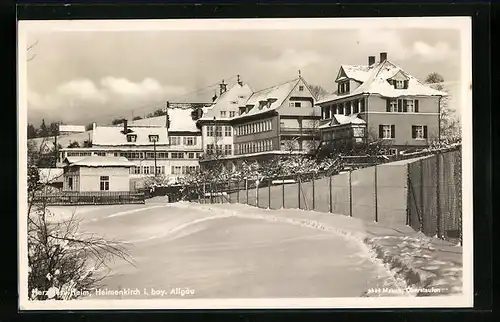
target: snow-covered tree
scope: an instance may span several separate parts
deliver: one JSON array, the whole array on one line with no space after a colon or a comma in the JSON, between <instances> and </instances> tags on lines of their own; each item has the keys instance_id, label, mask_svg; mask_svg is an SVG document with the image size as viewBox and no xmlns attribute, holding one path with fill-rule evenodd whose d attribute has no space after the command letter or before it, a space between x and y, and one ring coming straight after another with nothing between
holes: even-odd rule
<instances>
[{"instance_id":1,"label":"snow-covered tree","mask_svg":"<svg viewBox=\"0 0 500 322\"><path fill-rule=\"evenodd\" d=\"M27 220L28 272L28 291L30 300L68 300L77 298L90 293L106 275L98 270L108 267L108 263L117 257L123 259L133 265L133 261L128 254L124 243L112 240L107 240L101 237L82 233L79 229L80 220L76 216L74 212L68 220L54 219L55 214L47 209L45 199L41 198L41 193L49 182L41 182L39 172L39 159L42 154L38 145L34 144L28 144L28 158L27 163L28 171L27 186L28 200Z\"/></svg>"},{"instance_id":2,"label":"snow-covered tree","mask_svg":"<svg viewBox=\"0 0 500 322\"><path fill-rule=\"evenodd\" d=\"M440 140L442 144L450 144L462 141L461 140L461 126L459 118L457 117L456 110L450 107L450 94L444 85L445 80L443 76L438 73L434 72L429 74L425 80L428 85L434 89L448 93L448 95L441 98L440 103Z\"/></svg>"}]
</instances>

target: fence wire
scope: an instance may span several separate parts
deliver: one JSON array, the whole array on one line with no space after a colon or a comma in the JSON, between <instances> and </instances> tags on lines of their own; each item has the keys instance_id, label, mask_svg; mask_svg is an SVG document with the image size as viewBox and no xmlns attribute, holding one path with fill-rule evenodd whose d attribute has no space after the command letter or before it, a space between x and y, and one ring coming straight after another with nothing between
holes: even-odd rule
<instances>
[{"instance_id":1,"label":"fence wire","mask_svg":"<svg viewBox=\"0 0 500 322\"><path fill-rule=\"evenodd\" d=\"M383 223L390 226L407 225L429 236L434 236L454 242L461 242L461 223L462 219L461 200L461 150L455 150L424 157L416 161L414 159L406 163L393 164L389 163L340 173L335 175L328 173L300 174L292 176L269 178L259 181L247 179L235 180L217 184L209 183L195 187L191 191L204 191L194 199L202 203L240 203L270 209L292 208L348 215L355 218Z\"/></svg>"}]
</instances>

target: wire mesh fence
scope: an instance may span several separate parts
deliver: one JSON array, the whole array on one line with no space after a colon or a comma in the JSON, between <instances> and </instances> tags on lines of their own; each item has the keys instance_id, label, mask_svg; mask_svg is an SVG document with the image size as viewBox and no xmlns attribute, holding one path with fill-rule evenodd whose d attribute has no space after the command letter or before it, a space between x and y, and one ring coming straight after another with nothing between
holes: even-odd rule
<instances>
[{"instance_id":1,"label":"wire mesh fence","mask_svg":"<svg viewBox=\"0 0 500 322\"><path fill-rule=\"evenodd\" d=\"M312 173L270 178L266 178L260 181L251 179L231 180L225 183L208 183L191 188L200 192L196 200L201 203L240 203L268 209L300 209L331 213L342 214L367 221L379 222L390 226L407 225L429 236L434 236L454 242L461 242L461 153L459 147L455 150L422 157L417 159L407 159L354 170L350 170L333 175L326 173Z\"/></svg>"}]
</instances>

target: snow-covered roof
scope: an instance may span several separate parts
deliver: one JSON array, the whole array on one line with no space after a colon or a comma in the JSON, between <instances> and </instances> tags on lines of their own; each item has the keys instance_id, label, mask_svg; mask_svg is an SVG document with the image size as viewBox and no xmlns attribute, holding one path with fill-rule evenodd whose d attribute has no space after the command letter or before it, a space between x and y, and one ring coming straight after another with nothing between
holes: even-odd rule
<instances>
[{"instance_id":1,"label":"snow-covered roof","mask_svg":"<svg viewBox=\"0 0 500 322\"><path fill-rule=\"evenodd\" d=\"M40 182L45 183L61 182L64 170L61 168L39 168L39 174Z\"/></svg>"},{"instance_id":2,"label":"snow-covered roof","mask_svg":"<svg viewBox=\"0 0 500 322\"><path fill-rule=\"evenodd\" d=\"M345 115L341 114L334 114L331 121L325 124L323 124L318 127L322 128L326 128L339 125L352 124L366 124L366 122L362 119L358 117L358 114Z\"/></svg>"},{"instance_id":3,"label":"snow-covered roof","mask_svg":"<svg viewBox=\"0 0 500 322\"><path fill-rule=\"evenodd\" d=\"M260 114L270 110L275 110L281 106L288 96L301 80L301 78L296 78L296 79L289 81L285 83L264 89L253 93L248 100L245 105L251 105L250 110L241 115L237 115L235 118L248 116ZM269 106L266 106L260 109L259 106L261 101L267 101L270 99L272 100Z\"/></svg>"},{"instance_id":4,"label":"snow-covered roof","mask_svg":"<svg viewBox=\"0 0 500 322\"><path fill-rule=\"evenodd\" d=\"M158 135L157 145L164 145L169 143L168 133L167 132L166 127L147 127L127 126L131 132L127 134L130 135L136 135L136 142L127 142L127 135L122 132L124 128L123 126L97 126L94 131L92 145L131 146L153 145L153 143L149 141L149 135Z\"/></svg>"},{"instance_id":5,"label":"snow-covered roof","mask_svg":"<svg viewBox=\"0 0 500 322\"><path fill-rule=\"evenodd\" d=\"M241 84L236 83L236 84L217 98L214 105L213 104L210 108L203 111L204 113L200 120L212 120L215 116L218 120L221 118L220 113L222 111L226 111L226 118L229 118L229 111L235 111L237 116L240 106L245 106L249 98L252 94L251 88L246 84L239 85Z\"/></svg>"},{"instance_id":6,"label":"snow-covered roof","mask_svg":"<svg viewBox=\"0 0 500 322\"><path fill-rule=\"evenodd\" d=\"M136 165L124 157L116 157L94 156L87 156L89 157L84 157L74 162L68 162L70 166L75 166L96 167L132 167ZM67 157L66 160L69 161Z\"/></svg>"},{"instance_id":7,"label":"snow-covered roof","mask_svg":"<svg viewBox=\"0 0 500 322\"><path fill-rule=\"evenodd\" d=\"M198 132L199 130L196 126L196 121L192 119L191 112L192 114L193 109L189 108L169 108L168 113L170 120L170 127L167 131L182 132ZM130 126L164 127L166 126L166 115L161 116L142 119L129 122Z\"/></svg>"},{"instance_id":8,"label":"snow-covered roof","mask_svg":"<svg viewBox=\"0 0 500 322\"><path fill-rule=\"evenodd\" d=\"M84 125L59 125L59 132L84 132L86 131Z\"/></svg>"},{"instance_id":9,"label":"snow-covered roof","mask_svg":"<svg viewBox=\"0 0 500 322\"><path fill-rule=\"evenodd\" d=\"M360 69L355 73L356 77L365 78L365 79L361 85L347 94L339 94L336 92L329 96L321 100L318 104L324 103L361 94L378 94L385 97L414 96L446 96L448 93L436 90L421 82L419 80L405 72L401 68L387 60L385 60L377 65L365 66L368 71L363 75L363 69ZM387 80L397 74L399 72L401 72L409 78L408 88L404 89L395 89Z\"/></svg>"},{"instance_id":10,"label":"snow-covered roof","mask_svg":"<svg viewBox=\"0 0 500 322\"><path fill-rule=\"evenodd\" d=\"M372 68L370 66L364 65L342 65L341 68L344 72L347 78L362 82L366 81L367 78ZM341 76L338 80L342 79L342 77Z\"/></svg>"}]
</instances>

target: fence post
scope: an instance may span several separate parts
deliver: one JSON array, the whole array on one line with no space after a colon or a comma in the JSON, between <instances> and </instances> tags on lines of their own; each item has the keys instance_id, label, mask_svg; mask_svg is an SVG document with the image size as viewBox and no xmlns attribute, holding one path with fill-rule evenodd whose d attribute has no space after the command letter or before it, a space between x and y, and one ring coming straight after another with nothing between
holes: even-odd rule
<instances>
[{"instance_id":1,"label":"fence post","mask_svg":"<svg viewBox=\"0 0 500 322\"><path fill-rule=\"evenodd\" d=\"M420 170L420 205L421 203L420 212L421 216L420 219L420 229L419 229L422 233L424 230L424 177L423 164L423 160L421 159L419 160Z\"/></svg>"},{"instance_id":2,"label":"fence post","mask_svg":"<svg viewBox=\"0 0 500 322\"><path fill-rule=\"evenodd\" d=\"M436 179L437 177L436 184L436 196L437 224L436 230L438 238L442 238L441 223L441 212L440 191L440 182L441 178L440 173L440 154L439 151L436 155Z\"/></svg>"},{"instance_id":3,"label":"fence post","mask_svg":"<svg viewBox=\"0 0 500 322\"><path fill-rule=\"evenodd\" d=\"M301 209L301 179L300 175L297 176L298 182L298 208Z\"/></svg>"},{"instance_id":4,"label":"fence post","mask_svg":"<svg viewBox=\"0 0 500 322\"><path fill-rule=\"evenodd\" d=\"M352 172L353 171L349 170L348 175L349 193L349 216L351 217L353 216L352 205L353 205L352 198L352 180L351 175L352 177Z\"/></svg>"},{"instance_id":5,"label":"fence post","mask_svg":"<svg viewBox=\"0 0 500 322\"><path fill-rule=\"evenodd\" d=\"M249 205L249 201L248 199L249 195L248 186L248 178L245 178L245 182L246 196L246 204Z\"/></svg>"},{"instance_id":6,"label":"fence post","mask_svg":"<svg viewBox=\"0 0 500 322\"><path fill-rule=\"evenodd\" d=\"M238 178L237 185L237 203L240 203L240 181Z\"/></svg>"},{"instance_id":7,"label":"fence post","mask_svg":"<svg viewBox=\"0 0 500 322\"><path fill-rule=\"evenodd\" d=\"M407 215L406 220L406 224L407 226L411 226L411 196L410 191L411 187L410 174L410 163L407 163L406 168L406 192L407 196L406 207L406 213Z\"/></svg>"},{"instance_id":8,"label":"fence post","mask_svg":"<svg viewBox=\"0 0 500 322\"><path fill-rule=\"evenodd\" d=\"M255 182L256 198L256 206L259 207L259 194L258 183L260 183L259 179L258 181Z\"/></svg>"},{"instance_id":9,"label":"fence post","mask_svg":"<svg viewBox=\"0 0 500 322\"><path fill-rule=\"evenodd\" d=\"M271 189L272 181L270 177L268 180L268 209L271 209Z\"/></svg>"},{"instance_id":10,"label":"fence post","mask_svg":"<svg viewBox=\"0 0 500 322\"><path fill-rule=\"evenodd\" d=\"M231 190L231 181L229 178L227 184L228 185L227 190L228 197L229 203L232 203Z\"/></svg>"},{"instance_id":11,"label":"fence post","mask_svg":"<svg viewBox=\"0 0 500 322\"><path fill-rule=\"evenodd\" d=\"M312 210L315 210L315 174L313 174L312 179Z\"/></svg>"},{"instance_id":12,"label":"fence post","mask_svg":"<svg viewBox=\"0 0 500 322\"><path fill-rule=\"evenodd\" d=\"M330 173L329 180L329 212L332 213L333 213L333 208L332 191L332 176Z\"/></svg>"},{"instance_id":13,"label":"fence post","mask_svg":"<svg viewBox=\"0 0 500 322\"><path fill-rule=\"evenodd\" d=\"M282 180L282 207L284 210L285 206L285 179L283 178L285 178L283 175Z\"/></svg>"},{"instance_id":14,"label":"fence post","mask_svg":"<svg viewBox=\"0 0 500 322\"><path fill-rule=\"evenodd\" d=\"M378 194L377 188L378 190L377 175L377 165L375 165L374 168L374 199L375 197L374 204L375 218L375 222L378 222L378 199L377 192Z\"/></svg>"}]
</instances>

